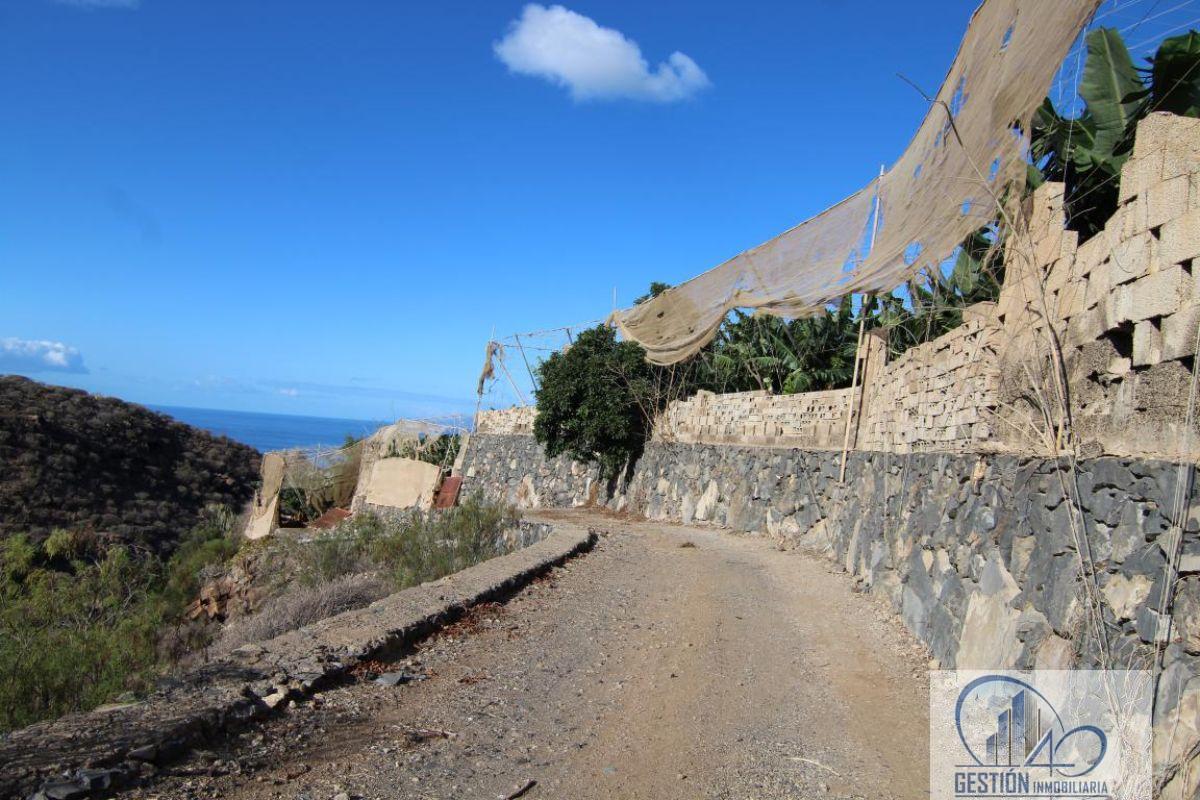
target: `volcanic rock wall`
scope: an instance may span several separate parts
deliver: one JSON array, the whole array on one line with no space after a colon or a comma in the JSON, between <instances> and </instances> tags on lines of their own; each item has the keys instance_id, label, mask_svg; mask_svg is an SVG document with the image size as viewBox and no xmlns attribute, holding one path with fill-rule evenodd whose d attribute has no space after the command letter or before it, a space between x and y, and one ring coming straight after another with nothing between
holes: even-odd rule
<instances>
[{"instance_id":1,"label":"volcanic rock wall","mask_svg":"<svg viewBox=\"0 0 1200 800\"><path fill-rule=\"evenodd\" d=\"M462 462L463 485L461 496L476 494L522 508L569 507L603 503L609 498L610 488L600 476L598 466L580 464L563 455L549 459L531 434L474 434Z\"/></svg>"}]
</instances>

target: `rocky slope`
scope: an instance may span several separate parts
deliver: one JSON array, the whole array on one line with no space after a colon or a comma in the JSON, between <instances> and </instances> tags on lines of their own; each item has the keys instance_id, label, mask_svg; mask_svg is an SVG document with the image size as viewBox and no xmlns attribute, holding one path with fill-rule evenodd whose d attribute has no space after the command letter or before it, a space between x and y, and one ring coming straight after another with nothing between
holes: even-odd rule
<instances>
[{"instance_id":1,"label":"rocky slope","mask_svg":"<svg viewBox=\"0 0 1200 800\"><path fill-rule=\"evenodd\" d=\"M259 454L252 448L180 423L136 405L74 389L50 386L17 376L0 376L0 538L25 531L39 538L55 528L91 531L101 536L166 552L194 525L206 504L222 504L238 512L251 497L257 478Z\"/></svg>"}]
</instances>

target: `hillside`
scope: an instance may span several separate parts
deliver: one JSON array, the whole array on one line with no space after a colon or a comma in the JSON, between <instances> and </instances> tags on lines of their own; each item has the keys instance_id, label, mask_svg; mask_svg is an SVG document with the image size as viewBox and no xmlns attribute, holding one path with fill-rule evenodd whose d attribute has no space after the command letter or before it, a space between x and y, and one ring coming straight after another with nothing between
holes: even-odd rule
<instances>
[{"instance_id":1,"label":"hillside","mask_svg":"<svg viewBox=\"0 0 1200 800\"><path fill-rule=\"evenodd\" d=\"M253 495L260 455L250 447L180 423L136 405L74 389L50 386L17 376L0 376L0 537L26 531L39 539L55 527L87 531L164 552L195 525L207 504L223 504L238 512Z\"/></svg>"}]
</instances>

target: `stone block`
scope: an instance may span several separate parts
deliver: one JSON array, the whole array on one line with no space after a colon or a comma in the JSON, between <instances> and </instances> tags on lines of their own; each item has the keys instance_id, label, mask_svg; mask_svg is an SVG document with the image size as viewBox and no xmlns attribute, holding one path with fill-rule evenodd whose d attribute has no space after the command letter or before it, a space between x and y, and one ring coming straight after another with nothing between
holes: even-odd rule
<instances>
[{"instance_id":1,"label":"stone block","mask_svg":"<svg viewBox=\"0 0 1200 800\"><path fill-rule=\"evenodd\" d=\"M1132 362L1134 366L1147 366L1161 363L1163 356L1163 338L1158 324L1153 320L1146 320L1136 323L1133 340L1133 355Z\"/></svg>"},{"instance_id":2,"label":"stone block","mask_svg":"<svg viewBox=\"0 0 1200 800\"><path fill-rule=\"evenodd\" d=\"M1112 286L1129 282L1146 275L1152 271L1152 265L1157 243L1152 235L1147 230L1122 240L1114 244L1109 262Z\"/></svg>"},{"instance_id":3,"label":"stone block","mask_svg":"<svg viewBox=\"0 0 1200 800\"><path fill-rule=\"evenodd\" d=\"M1108 258L1110 251L1109 240L1103 233L1091 238L1078 247L1076 255L1074 273L1076 277L1088 277Z\"/></svg>"},{"instance_id":4,"label":"stone block","mask_svg":"<svg viewBox=\"0 0 1200 800\"><path fill-rule=\"evenodd\" d=\"M1200 133L1200 120L1178 116L1165 112L1155 112L1148 115L1138 123L1132 159L1139 159L1149 155L1179 149L1181 144L1195 142Z\"/></svg>"},{"instance_id":5,"label":"stone block","mask_svg":"<svg viewBox=\"0 0 1200 800\"><path fill-rule=\"evenodd\" d=\"M1056 291L1068 283L1072 276L1074 263L1074 259L1068 259L1058 258L1049 267L1046 271L1043 283L1047 291Z\"/></svg>"},{"instance_id":6,"label":"stone block","mask_svg":"<svg viewBox=\"0 0 1200 800\"><path fill-rule=\"evenodd\" d=\"M1134 321L1169 315L1176 312L1183 303L1190 300L1193 289L1192 278L1182 267L1175 265L1140 279L1130 285L1132 306L1130 319Z\"/></svg>"},{"instance_id":7,"label":"stone block","mask_svg":"<svg viewBox=\"0 0 1200 800\"><path fill-rule=\"evenodd\" d=\"M1195 174L1200 167L1200 160L1195 153L1185 147L1173 146L1162 152L1163 160L1161 170L1161 176L1165 180L1184 175Z\"/></svg>"},{"instance_id":8,"label":"stone block","mask_svg":"<svg viewBox=\"0 0 1200 800\"><path fill-rule=\"evenodd\" d=\"M1104 309L1100 307L1094 307L1072 316L1067 327L1066 344L1070 346L1077 346L1097 340L1107 330Z\"/></svg>"},{"instance_id":9,"label":"stone block","mask_svg":"<svg viewBox=\"0 0 1200 800\"><path fill-rule=\"evenodd\" d=\"M1148 213L1149 205L1144 194L1132 198L1126 203L1118 208L1117 212L1111 217L1101 235L1119 235L1120 239L1129 239L1149 230L1151 226Z\"/></svg>"},{"instance_id":10,"label":"stone block","mask_svg":"<svg viewBox=\"0 0 1200 800\"><path fill-rule=\"evenodd\" d=\"M1031 197L1030 231L1034 233L1043 232L1048 229L1054 227L1062 228L1064 224L1065 185L1060 182L1046 182L1036 189Z\"/></svg>"},{"instance_id":11,"label":"stone block","mask_svg":"<svg viewBox=\"0 0 1200 800\"><path fill-rule=\"evenodd\" d=\"M1050 227L1035 238L1034 251L1034 263L1039 266L1049 265L1059 259L1063 251L1066 232L1062 227Z\"/></svg>"},{"instance_id":12,"label":"stone block","mask_svg":"<svg viewBox=\"0 0 1200 800\"><path fill-rule=\"evenodd\" d=\"M1200 209L1192 209L1185 214L1164 224L1160 233L1159 259L1164 264L1176 264L1200 257Z\"/></svg>"},{"instance_id":13,"label":"stone block","mask_svg":"<svg viewBox=\"0 0 1200 800\"><path fill-rule=\"evenodd\" d=\"M1190 176L1181 175L1159 183L1148 188L1144 194L1146 221L1149 228L1159 227L1167 222L1184 216L1189 211Z\"/></svg>"},{"instance_id":14,"label":"stone block","mask_svg":"<svg viewBox=\"0 0 1200 800\"><path fill-rule=\"evenodd\" d=\"M1129 321L1133 318L1133 297L1132 286L1128 284L1114 287L1109 294L1103 306L1105 314L1105 329L1110 330L1116 328L1122 323Z\"/></svg>"},{"instance_id":15,"label":"stone block","mask_svg":"<svg viewBox=\"0 0 1200 800\"><path fill-rule=\"evenodd\" d=\"M1072 280L1061 288L1058 292L1055 313L1059 319L1068 319L1080 314L1086 309L1087 293L1087 283L1079 280Z\"/></svg>"},{"instance_id":16,"label":"stone block","mask_svg":"<svg viewBox=\"0 0 1200 800\"><path fill-rule=\"evenodd\" d=\"M1178 359L1196 354L1196 337L1197 327L1200 323L1200 305L1194 301L1179 309L1176 313L1163 318L1161 326L1162 358L1166 360Z\"/></svg>"},{"instance_id":17,"label":"stone block","mask_svg":"<svg viewBox=\"0 0 1200 800\"><path fill-rule=\"evenodd\" d=\"M1152 186L1160 182L1163 166L1163 154L1161 146L1152 152L1148 151L1141 155L1137 153L1135 143L1135 154L1126 161L1122 168L1119 189L1118 202L1124 204L1134 197L1140 195Z\"/></svg>"},{"instance_id":18,"label":"stone block","mask_svg":"<svg viewBox=\"0 0 1200 800\"><path fill-rule=\"evenodd\" d=\"M1108 293L1115 284L1111 256L1111 248L1106 245L1105 250L1106 258L1090 270L1088 278L1090 295L1102 298ZM1095 237L1092 241L1104 237L1103 233Z\"/></svg>"}]
</instances>

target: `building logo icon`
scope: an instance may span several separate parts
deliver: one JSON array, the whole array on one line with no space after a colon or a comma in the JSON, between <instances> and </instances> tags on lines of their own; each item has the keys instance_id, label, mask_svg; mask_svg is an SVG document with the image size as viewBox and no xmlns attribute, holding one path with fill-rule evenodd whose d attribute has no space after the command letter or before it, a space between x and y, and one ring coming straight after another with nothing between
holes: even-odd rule
<instances>
[{"instance_id":1,"label":"building logo icon","mask_svg":"<svg viewBox=\"0 0 1200 800\"><path fill-rule=\"evenodd\" d=\"M1150 751L1149 680L1145 673L1084 671L996 672L943 671L931 674L931 798L1036 798L1149 800Z\"/></svg>"},{"instance_id":2,"label":"building logo icon","mask_svg":"<svg viewBox=\"0 0 1200 800\"><path fill-rule=\"evenodd\" d=\"M1088 724L1067 730L1060 715L1038 690L1019 678L992 674L972 680L960 693L955 710L956 725L965 750L975 762L964 766L1042 767L1052 774L1081 778L1094 771L1107 752L1107 737L1101 729ZM995 716L995 731L987 736L982 759L969 741L963 726L963 705L978 697L990 706L1001 705L1002 709ZM1055 755L1069 745L1080 745L1070 751L1076 753L1083 749L1084 763L1058 760Z\"/></svg>"}]
</instances>

